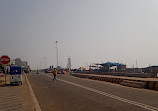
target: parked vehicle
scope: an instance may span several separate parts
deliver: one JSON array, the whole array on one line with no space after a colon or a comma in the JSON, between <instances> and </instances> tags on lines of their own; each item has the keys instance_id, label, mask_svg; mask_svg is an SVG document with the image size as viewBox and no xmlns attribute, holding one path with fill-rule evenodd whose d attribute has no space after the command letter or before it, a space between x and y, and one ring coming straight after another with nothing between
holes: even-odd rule
<instances>
[{"instance_id":1,"label":"parked vehicle","mask_svg":"<svg viewBox=\"0 0 158 111\"><path fill-rule=\"evenodd\" d=\"M10 83L11 85L16 84L21 84L22 86L22 67L18 66L11 66L10 69Z\"/></svg>"},{"instance_id":2,"label":"parked vehicle","mask_svg":"<svg viewBox=\"0 0 158 111\"><path fill-rule=\"evenodd\" d=\"M61 69L60 72L60 74L66 74L66 71L63 69Z\"/></svg>"},{"instance_id":3,"label":"parked vehicle","mask_svg":"<svg viewBox=\"0 0 158 111\"><path fill-rule=\"evenodd\" d=\"M43 70L46 72L44 73L48 73L48 69Z\"/></svg>"},{"instance_id":4,"label":"parked vehicle","mask_svg":"<svg viewBox=\"0 0 158 111\"><path fill-rule=\"evenodd\" d=\"M46 72L44 73L52 73L53 69L51 68L43 70Z\"/></svg>"}]
</instances>

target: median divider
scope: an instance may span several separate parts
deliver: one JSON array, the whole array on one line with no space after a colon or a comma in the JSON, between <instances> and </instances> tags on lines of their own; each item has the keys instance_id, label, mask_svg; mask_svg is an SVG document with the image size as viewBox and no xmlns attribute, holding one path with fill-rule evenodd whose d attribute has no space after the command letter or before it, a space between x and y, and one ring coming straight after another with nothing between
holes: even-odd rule
<instances>
[{"instance_id":1,"label":"median divider","mask_svg":"<svg viewBox=\"0 0 158 111\"><path fill-rule=\"evenodd\" d=\"M146 88L148 89L157 90L158 92L158 81L147 81L146 84Z\"/></svg>"},{"instance_id":2,"label":"median divider","mask_svg":"<svg viewBox=\"0 0 158 111\"><path fill-rule=\"evenodd\" d=\"M156 82L155 89L156 90L158 90L158 82Z\"/></svg>"},{"instance_id":3,"label":"median divider","mask_svg":"<svg viewBox=\"0 0 158 111\"><path fill-rule=\"evenodd\" d=\"M117 76L101 75L87 74L73 73L72 76L83 78L85 78L95 80L108 82L118 84L125 86L137 88L143 88L147 89L156 90L158 91L158 79L153 79L152 81L152 78L139 78L127 77Z\"/></svg>"}]
</instances>

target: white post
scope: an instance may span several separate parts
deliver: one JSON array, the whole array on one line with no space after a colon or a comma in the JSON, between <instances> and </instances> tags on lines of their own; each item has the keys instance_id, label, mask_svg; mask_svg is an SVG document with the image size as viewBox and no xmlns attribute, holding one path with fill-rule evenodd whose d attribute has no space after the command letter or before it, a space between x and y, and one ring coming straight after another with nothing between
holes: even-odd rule
<instances>
[{"instance_id":1,"label":"white post","mask_svg":"<svg viewBox=\"0 0 158 111\"><path fill-rule=\"evenodd\" d=\"M56 48L57 60L57 71L58 69L58 49L57 45L58 41L54 42L56 43Z\"/></svg>"},{"instance_id":2,"label":"white post","mask_svg":"<svg viewBox=\"0 0 158 111\"><path fill-rule=\"evenodd\" d=\"M5 86L6 84L6 76L7 70L6 69L6 65L4 66L5 78Z\"/></svg>"}]
</instances>

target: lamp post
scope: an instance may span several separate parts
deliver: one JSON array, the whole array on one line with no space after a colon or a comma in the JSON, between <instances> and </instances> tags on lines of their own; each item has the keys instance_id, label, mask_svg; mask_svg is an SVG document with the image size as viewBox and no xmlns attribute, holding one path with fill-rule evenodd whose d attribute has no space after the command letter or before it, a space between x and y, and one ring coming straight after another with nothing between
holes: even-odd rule
<instances>
[{"instance_id":1,"label":"lamp post","mask_svg":"<svg viewBox=\"0 0 158 111\"><path fill-rule=\"evenodd\" d=\"M58 41L54 42L56 43L56 48L57 60L57 71L58 69L58 49L57 45Z\"/></svg>"},{"instance_id":2,"label":"lamp post","mask_svg":"<svg viewBox=\"0 0 158 111\"><path fill-rule=\"evenodd\" d=\"M44 57L44 66L45 64L44 69L47 69L46 64L46 57Z\"/></svg>"}]
</instances>

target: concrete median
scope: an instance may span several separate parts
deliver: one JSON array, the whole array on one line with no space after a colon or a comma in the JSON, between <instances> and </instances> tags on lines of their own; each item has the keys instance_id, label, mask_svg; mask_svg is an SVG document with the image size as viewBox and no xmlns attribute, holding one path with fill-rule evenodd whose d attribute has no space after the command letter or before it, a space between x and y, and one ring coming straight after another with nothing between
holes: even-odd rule
<instances>
[{"instance_id":1,"label":"concrete median","mask_svg":"<svg viewBox=\"0 0 158 111\"><path fill-rule=\"evenodd\" d=\"M86 74L75 73L71 75L73 76L82 78L86 78L94 80L103 81L112 83L119 84L125 86L137 88L143 88L147 89L156 90L158 91L158 78L142 78L128 77L116 76L102 75Z\"/></svg>"}]
</instances>

